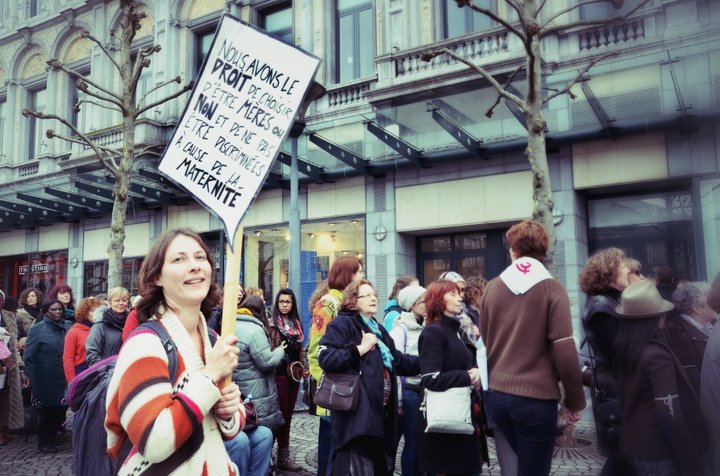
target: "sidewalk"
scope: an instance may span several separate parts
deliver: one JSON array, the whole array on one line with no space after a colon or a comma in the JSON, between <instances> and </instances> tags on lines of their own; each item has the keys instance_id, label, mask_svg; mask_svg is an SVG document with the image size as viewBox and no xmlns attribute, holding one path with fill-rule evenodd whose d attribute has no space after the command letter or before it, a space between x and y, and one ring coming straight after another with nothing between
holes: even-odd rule
<instances>
[{"instance_id":1,"label":"sidewalk","mask_svg":"<svg viewBox=\"0 0 720 476\"><path fill-rule=\"evenodd\" d=\"M73 476L73 463L71 441L64 441L58 447L59 452L54 455L45 455L37 452L37 440L35 435L30 435L26 443L24 435L14 435L14 439L5 446L0 447L0 474L19 476L40 476L44 475ZM581 448L569 449L556 448L551 472L552 476L593 476L599 474L604 460L596 451L594 424L590 421L582 420L576 426L576 437L589 445ZM316 447L317 443L318 418L299 411L293 417L291 439L291 455L297 463L308 471L299 473L279 472L280 476L300 475L305 476L314 475L317 467ZM494 440L489 439L491 463L490 468L484 467L483 475L500 476L500 471L496 462L494 450ZM397 475L399 475L399 458L402 448L402 442L398 454Z\"/></svg>"}]
</instances>

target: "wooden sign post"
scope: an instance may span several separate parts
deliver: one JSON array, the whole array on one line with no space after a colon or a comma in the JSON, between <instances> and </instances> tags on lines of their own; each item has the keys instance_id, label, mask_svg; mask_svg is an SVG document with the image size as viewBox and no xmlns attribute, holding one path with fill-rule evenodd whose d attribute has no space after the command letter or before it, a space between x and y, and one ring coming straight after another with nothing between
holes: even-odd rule
<instances>
[{"instance_id":1,"label":"wooden sign post","mask_svg":"<svg viewBox=\"0 0 720 476\"><path fill-rule=\"evenodd\" d=\"M239 225L238 229L235 235L232 246L228 243L225 248L226 258L224 284L221 333L221 338L226 336L235 335L236 323L236 317L240 270L242 255L243 225ZM232 377L228 375L220 385L221 388L230 383Z\"/></svg>"}]
</instances>

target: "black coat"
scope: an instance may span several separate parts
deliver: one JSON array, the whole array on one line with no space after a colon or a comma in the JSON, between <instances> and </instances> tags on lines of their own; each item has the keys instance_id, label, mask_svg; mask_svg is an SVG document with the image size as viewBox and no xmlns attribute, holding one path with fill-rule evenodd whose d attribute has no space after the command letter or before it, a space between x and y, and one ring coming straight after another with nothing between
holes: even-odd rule
<instances>
[{"instance_id":1,"label":"black coat","mask_svg":"<svg viewBox=\"0 0 720 476\"><path fill-rule=\"evenodd\" d=\"M325 372L353 374L357 372L362 364L361 382L358 406L355 412L332 411L332 446L334 451L344 446L354 438L362 436L370 436L384 439L386 456L390 464L394 464L397 445L397 376L413 376L421 372L418 357L401 353L395 347L393 340L383 326L379 324L383 342L391 351L394 359L390 379L392 387L388 406L383 406L384 388L383 378L384 368L380 351L378 346L361 358L357 349L362 340L362 332L371 332L369 328L363 323L359 314L351 311L343 311L328 325L325 335L320 339L318 358L320 366Z\"/></svg>"},{"instance_id":2,"label":"black coat","mask_svg":"<svg viewBox=\"0 0 720 476\"><path fill-rule=\"evenodd\" d=\"M672 351L667 334L660 333L644 347L639 360L632 373L620 373L618 377L624 418L620 439L620 451L627 456L644 459L673 459L684 476L702 475L703 455L708 443L707 430L699 407L698 398L683 366Z\"/></svg>"},{"instance_id":3,"label":"black coat","mask_svg":"<svg viewBox=\"0 0 720 476\"><path fill-rule=\"evenodd\" d=\"M471 386L468 370L476 366L476 348L460 338L460 321L444 316L439 324L427 324L419 339L419 353L423 387L433 391L441 391L456 387ZM484 453L484 436L432 433L425 433L425 422L423 417L418 440L419 468L421 472L438 473L481 473Z\"/></svg>"},{"instance_id":4,"label":"black coat","mask_svg":"<svg viewBox=\"0 0 720 476\"><path fill-rule=\"evenodd\" d=\"M618 387L616 379L614 342L619 328L619 318L615 310L621 295L620 291L613 289L599 295L589 296L583 311L582 320L592 358L592 380L591 397L599 452L605 456L619 455L619 436L621 425L621 408Z\"/></svg>"},{"instance_id":5,"label":"black coat","mask_svg":"<svg viewBox=\"0 0 720 476\"><path fill-rule=\"evenodd\" d=\"M64 340L68 330L72 326L72 322L62 319L58 323L46 317L32 326L27 339L24 354L25 372L31 382L33 394L46 406L60 406L63 398L66 385L66 381L63 366L63 358Z\"/></svg>"}]
</instances>

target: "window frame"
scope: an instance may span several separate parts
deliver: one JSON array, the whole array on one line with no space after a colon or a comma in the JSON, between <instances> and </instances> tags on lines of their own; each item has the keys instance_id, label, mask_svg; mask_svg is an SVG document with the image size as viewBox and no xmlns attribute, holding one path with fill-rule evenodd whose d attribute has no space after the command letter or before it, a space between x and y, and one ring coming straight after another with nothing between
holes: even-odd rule
<instances>
[{"instance_id":1,"label":"window frame","mask_svg":"<svg viewBox=\"0 0 720 476\"><path fill-rule=\"evenodd\" d=\"M358 80L363 78L362 71L362 66L359 60L361 56L360 47L363 42L363 38L359 36L360 14L365 11L369 10L373 21L371 21L372 29L370 36L372 43L373 52L370 66L371 70L374 69L374 60L376 52L375 31L376 26L374 20L375 10L373 0L368 0L356 6L351 7L341 12L339 5L340 0L336 0L335 5L335 16L334 20L335 32L335 60L336 64L334 81L337 83L345 83ZM341 68L342 60L340 56L341 52L341 35L340 20L347 16L352 16L354 38L352 39L353 59L358 58L358 61L353 61L353 68L352 77L348 78L343 77Z\"/></svg>"},{"instance_id":2,"label":"window frame","mask_svg":"<svg viewBox=\"0 0 720 476\"><path fill-rule=\"evenodd\" d=\"M285 1L257 10L257 26L288 44L295 44L294 37L295 28L294 15L294 10L292 1ZM267 28L266 23L268 16L286 10L290 10L291 20L289 30L287 28L274 31L268 31ZM286 38L287 34L290 37Z\"/></svg>"}]
</instances>

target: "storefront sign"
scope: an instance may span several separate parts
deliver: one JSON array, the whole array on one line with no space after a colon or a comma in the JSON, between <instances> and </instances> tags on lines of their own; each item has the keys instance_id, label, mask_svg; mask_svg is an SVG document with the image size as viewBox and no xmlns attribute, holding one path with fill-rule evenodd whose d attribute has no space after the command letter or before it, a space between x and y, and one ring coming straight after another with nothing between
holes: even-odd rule
<instances>
[{"instance_id":1,"label":"storefront sign","mask_svg":"<svg viewBox=\"0 0 720 476\"><path fill-rule=\"evenodd\" d=\"M159 165L159 170L184 188L223 221L230 244L241 220L266 178L283 142L289 133L298 109L319 65L320 60L293 46L284 43L229 15L223 15L190 99Z\"/></svg>"},{"instance_id":2,"label":"storefront sign","mask_svg":"<svg viewBox=\"0 0 720 476\"><path fill-rule=\"evenodd\" d=\"M39 264L34 264L30 266L30 273L47 273L49 270L49 264L45 263ZM28 265L20 265L18 274L21 276L28 273Z\"/></svg>"}]
</instances>

